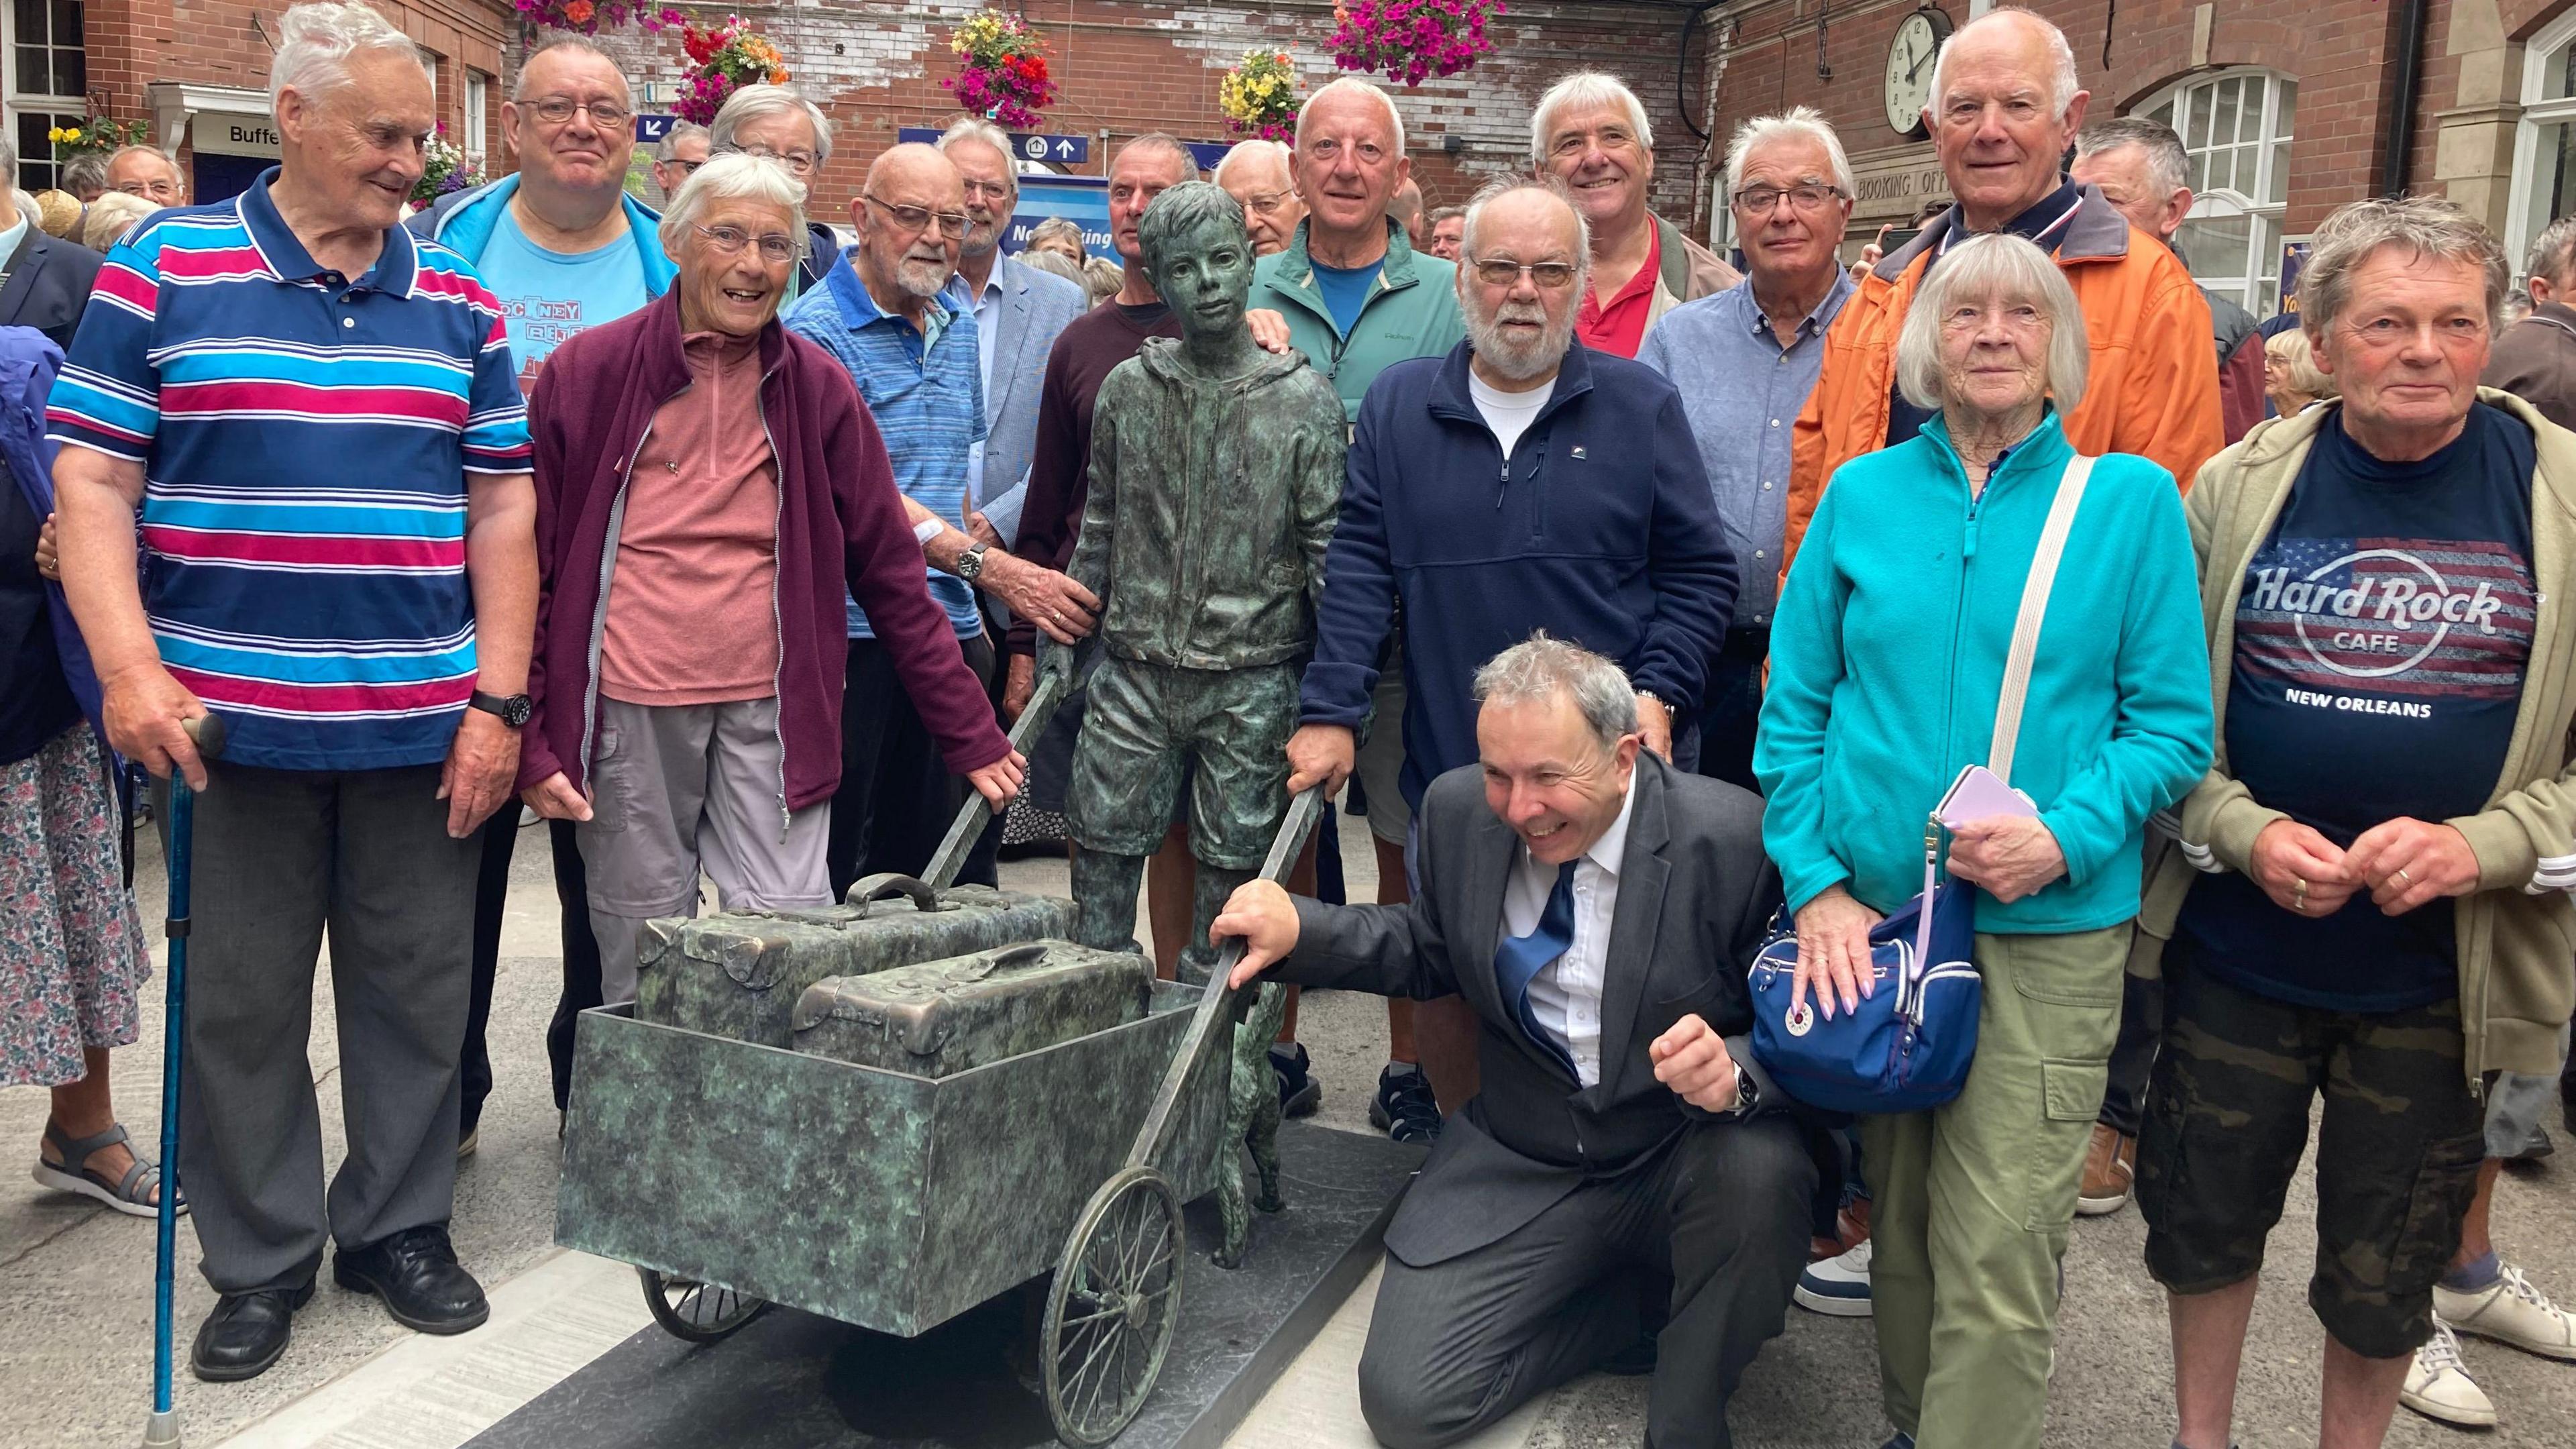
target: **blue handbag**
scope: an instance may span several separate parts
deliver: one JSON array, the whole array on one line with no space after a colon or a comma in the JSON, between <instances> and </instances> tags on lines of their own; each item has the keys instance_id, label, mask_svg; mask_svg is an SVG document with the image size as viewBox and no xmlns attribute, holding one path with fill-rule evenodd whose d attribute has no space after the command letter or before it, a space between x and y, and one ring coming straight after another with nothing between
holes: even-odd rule
<instances>
[{"instance_id":1,"label":"blue handbag","mask_svg":"<svg viewBox=\"0 0 2576 1449\"><path fill-rule=\"evenodd\" d=\"M1753 1056L1788 1095L1815 1108L1854 1114L1906 1113L1939 1107L1959 1095L1974 1059L1983 984L1973 960L1976 892L1968 883L1940 879L1940 841L1947 805L1978 767L1971 765L1926 819L1923 891L1869 931L1871 992L1852 1009L1825 1020L1812 999L1792 1004L1798 948L1793 925L1774 930L1750 968ZM2006 786L2036 646L2057 567L2093 461L2080 455L2070 461L2062 475L2023 591L2007 661L1987 769Z\"/></svg>"}]
</instances>

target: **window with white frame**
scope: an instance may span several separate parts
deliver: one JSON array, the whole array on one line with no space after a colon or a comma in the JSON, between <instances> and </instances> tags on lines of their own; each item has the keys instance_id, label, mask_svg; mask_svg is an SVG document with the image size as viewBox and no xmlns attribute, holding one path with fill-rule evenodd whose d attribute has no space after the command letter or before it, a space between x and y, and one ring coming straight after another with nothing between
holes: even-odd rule
<instances>
[{"instance_id":1,"label":"window with white frame","mask_svg":"<svg viewBox=\"0 0 2576 1449\"><path fill-rule=\"evenodd\" d=\"M59 173L48 131L83 124L87 113L84 21L82 0L0 0L0 50L6 53L8 134L21 159L19 186L31 192L56 185Z\"/></svg>"},{"instance_id":2,"label":"window with white frame","mask_svg":"<svg viewBox=\"0 0 2576 1449\"><path fill-rule=\"evenodd\" d=\"M2285 207L2297 85L2293 79L2263 70L2239 69L2191 77L2135 112L2175 128L2191 161L2186 181L2194 193L2194 205L2174 240L2176 248L2204 289L2238 302L2259 317L2278 311Z\"/></svg>"},{"instance_id":3,"label":"window with white frame","mask_svg":"<svg viewBox=\"0 0 2576 1449\"><path fill-rule=\"evenodd\" d=\"M479 164L487 160L486 136L489 77L478 71L466 70L464 83L462 148Z\"/></svg>"},{"instance_id":4,"label":"window with white frame","mask_svg":"<svg viewBox=\"0 0 2576 1449\"><path fill-rule=\"evenodd\" d=\"M2553 220L2576 211L2576 12L2570 12L2537 34L2525 47L2521 99L2524 108L2518 124L2509 196L2505 241L2512 266L2519 276L2530 245Z\"/></svg>"}]
</instances>

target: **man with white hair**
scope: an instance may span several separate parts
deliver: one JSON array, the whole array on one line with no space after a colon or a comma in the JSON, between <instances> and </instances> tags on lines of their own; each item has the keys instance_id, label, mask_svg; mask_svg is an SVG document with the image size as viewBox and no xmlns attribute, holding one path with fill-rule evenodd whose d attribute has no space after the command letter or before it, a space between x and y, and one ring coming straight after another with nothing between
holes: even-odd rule
<instances>
[{"instance_id":1,"label":"man with white hair","mask_svg":"<svg viewBox=\"0 0 2576 1449\"><path fill-rule=\"evenodd\" d=\"M1645 747L1635 687L1614 662L1573 643L1540 634L1467 668L1468 755L1420 792L1420 892L1400 906L1329 906L1260 881L1237 889L1213 928L1247 947L1233 977L1466 1002L1476 1024L1483 1093L1452 1121L1386 1229L1384 1273L1356 1377L1369 1431L1389 1449L1436 1449L1476 1434L1540 1393L1597 1367L1654 1374L1645 1405L1646 1442L1664 1449L1725 1449L1728 1400L1765 1341L1779 1334L1803 1251L1813 1167L1781 1095L1750 1056L1747 973L1780 887L1760 843L1761 802L1744 790L1679 771ZM1563 402L1636 421L1645 408L1603 395L1614 378L1663 398L1670 447L1691 449L1667 386L1634 365L1572 349L1565 368L1603 367L1602 387ZM1515 373L1571 327L1510 322ZM1512 281L1506 314L1534 309L1526 274ZM1551 245L1522 261L1579 268ZM1400 372L1462 373L1457 358ZM1425 422L1461 434L1482 424Z\"/></svg>"},{"instance_id":2,"label":"man with white hair","mask_svg":"<svg viewBox=\"0 0 2576 1449\"><path fill-rule=\"evenodd\" d=\"M19 203L17 187L19 160L14 146L0 137L0 272L6 272L6 283L0 283L0 325L28 326L44 333L56 346L68 349L100 269L100 255L86 247L46 234L36 213Z\"/></svg>"},{"instance_id":3,"label":"man with white hair","mask_svg":"<svg viewBox=\"0 0 2576 1449\"><path fill-rule=\"evenodd\" d=\"M795 89L784 85L758 84L737 88L711 121L709 141L711 154L744 153L776 160L809 188L809 242L802 265L790 282L790 300L821 284L841 252L841 245L834 230L820 218L810 191L832 153L832 127L822 109Z\"/></svg>"},{"instance_id":4,"label":"man with white hair","mask_svg":"<svg viewBox=\"0 0 2576 1449\"><path fill-rule=\"evenodd\" d=\"M138 143L120 147L109 157L107 176L109 189L145 198L159 208L187 204L187 190L185 181L175 161L158 147Z\"/></svg>"},{"instance_id":5,"label":"man with white hair","mask_svg":"<svg viewBox=\"0 0 2576 1449\"><path fill-rule=\"evenodd\" d=\"M2174 240L2195 199L2187 183L2188 155L2178 134L2167 124L2139 115L2094 122L2078 133L2070 180L2093 186L2138 229L2179 255ZM2265 414L2263 355L2255 318L2239 304L2202 288L2200 292L2211 313L2218 366L2223 439L2229 444L2238 440Z\"/></svg>"},{"instance_id":6,"label":"man with white hair","mask_svg":"<svg viewBox=\"0 0 2576 1449\"><path fill-rule=\"evenodd\" d=\"M1540 99L1531 118L1531 165L1567 183L1585 216L1592 236L1591 278L1577 325L1578 339L1591 348L1634 358L1650 330L1676 306L1733 288L1741 278L1730 265L1651 211L1649 201L1654 168L1653 135L1645 107L1622 80L1599 72L1577 72L1558 81Z\"/></svg>"},{"instance_id":7,"label":"man with white hair","mask_svg":"<svg viewBox=\"0 0 2576 1449\"><path fill-rule=\"evenodd\" d=\"M437 115L428 55L370 8L318 2L284 12L270 80L281 162L236 198L158 215L114 248L50 402L64 584L106 692L109 741L121 754L203 790L195 814L197 918L179 1160L216 1305L197 1335L190 1364L205 1380L249 1379L278 1360L330 1242L339 1285L380 1296L395 1321L422 1332L459 1333L485 1322L489 1307L450 1244L478 826L513 799L539 582L529 434L496 299L457 253L400 226ZM306 1050L316 958L328 928L347 1154L326 1195L321 1125ZM228 729L222 757L202 759L182 725L214 713ZM364 410L316 402L352 391L371 398ZM137 509L150 589L137 588Z\"/></svg>"},{"instance_id":8,"label":"man with white hair","mask_svg":"<svg viewBox=\"0 0 2576 1449\"><path fill-rule=\"evenodd\" d=\"M1088 309L1084 289L1002 254L1000 241L1015 212L1019 187L1006 132L971 115L954 121L935 144L962 176L969 227L960 247L954 290L976 318L988 434L969 456L967 496L970 529L981 541L1009 548L1015 539L1033 452L1047 357L1063 329Z\"/></svg>"},{"instance_id":9,"label":"man with white hair","mask_svg":"<svg viewBox=\"0 0 2576 1449\"><path fill-rule=\"evenodd\" d=\"M675 195L691 174L711 158L711 134L707 127L692 122L678 122L654 146L651 173L666 202Z\"/></svg>"},{"instance_id":10,"label":"man with white hair","mask_svg":"<svg viewBox=\"0 0 2576 1449\"><path fill-rule=\"evenodd\" d=\"M1960 27L1934 61L1932 96L1923 113L1955 202L1905 246L1878 261L1836 319L1817 383L1795 425L1790 499L1782 548L1784 575L1834 469L1854 457L1913 437L1931 414L1904 400L1895 388L1894 346L1914 294L1947 249L1970 234L2007 230L2053 252L2079 300L2095 364L2081 401L2063 420L2069 442L2084 454L2131 453L2154 459L2187 488L2200 466L2223 445L2208 311L2187 268L2166 248L2146 245L2098 189L2066 181L2058 163L2083 122L2089 96L2080 88L2071 46L2056 26L2026 10L2001 8Z\"/></svg>"},{"instance_id":11,"label":"man with white hair","mask_svg":"<svg viewBox=\"0 0 2576 1449\"><path fill-rule=\"evenodd\" d=\"M1389 213L1396 193L1411 176L1402 117L1385 90L1347 75L1320 87L1300 108L1293 156L1297 191L1308 210L1286 249L1260 260L1250 305L1284 314L1292 342L1336 385L1349 419L1356 422L1368 390L1384 370L1404 360L1445 355L1464 338L1454 264L1415 250L1402 224ZM1433 1062L1472 1070L1473 1021L1454 1003L1432 1005L1426 1014L1411 1001L1389 1001L1390 1049L1371 1109L1371 1121L1398 1140L1428 1140L1440 1131L1441 1114L1416 1027L1426 1015L1437 1022L1428 1048ZM1399 785L1404 751L1396 729L1373 728L1360 766L1383 901L1403 899L1408 815ZM1390 656L1375 713L1389 723L1404 714L1401 661Z\"/></svg>"},{"instance_id":12,"label":"man with white hair","mask_svg":"<svg viewBox=\"0 0 2576 1449\"><path fill-rule=\"evenodd\" d=\"M1758 791L1751 766L1790 478L1790 429L1823 364L1824 338L1854 287L1838 258L1854 199L1849 165L1837 136L1817 111L1803 106L1741 124L1726 153L1726 192L1750 271L1744 283L1674 309L1649 336L1636 356L1676 384L1707 470L1740 573L1741 587L1733 619L1699 705L1700 772Z\"/></svg>"},{"instance_id":13,"label":"man with white hair","mask_svg":"<svg viewBox=\"0 0 2576 1449\"><path fill-rule=\"evenodd\" d=\"M1245 207L1248 228L1256 256L1265 257L1285 250L1307 209L1296 193L1291 152L1283 142L1257 138L1236 143L1220 161L1211 178Z\"/></svg>"}]
</instances>

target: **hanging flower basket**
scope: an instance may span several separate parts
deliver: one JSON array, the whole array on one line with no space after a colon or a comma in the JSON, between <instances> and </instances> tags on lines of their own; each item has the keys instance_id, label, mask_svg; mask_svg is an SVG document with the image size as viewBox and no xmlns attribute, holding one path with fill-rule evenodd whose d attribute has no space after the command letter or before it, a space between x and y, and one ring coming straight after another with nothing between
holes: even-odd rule
<instances>
[{"instance_id":1,"label":"hanging flower basket","mask_svg":"<svg viewBox=\"0 0 2576 1449\"><path fill-rule=\"evenodd\" d=\"M517 14L529 21L548 28L595 35L603 28L618 28L632 22L650 33L685 23L685 16L677 9L652 7L643 0L513 0Z\"/></svg>"},{"instance_id":2,"label":"hanging flower basket","mask_svg":"<svg viewBox=\"0 0 2576 1449\"><path fill-rule=\"evenodd\" d=\"M1236 67L1225 72L1220 82L1219 105L1232 132L1264 139L1292 142L1299 101L1295 68L1287 53L1248 50Z\"/></svg>"},{"instance_id":3,"label":"hanging flower basket","mask_svg":"<svg viewBox=\"0 0 2576 1449\"><path fill-rule=\"evenodd\" d=\"M704 28L689 23L683 27L683 48L693 67L686 77L687 89L673 110L682 120L707 126L735 90L754 84L786 84L790 75L774 42L751 29L749 22L738 16L728 16L722 25Z\"/></svg>"},{"instance_id":4,"label":"hanging flower basket","mask_svg":"<svg viewBox=\"0 0 2576 1449\"><path fill-rule=\"evenodd\" d=\"M1337 27L1331 40L1336 65L1345 70L1378 72L1411 88L1427 79L1458 74L1494 48L1486 33L1488 18L1505 13L1504 0L1349 0L1336 5Z\"/></svg>"},{"instance_id":5,"label":"hanging flower basket","mask_svg":"<svg viewBox=\"0 0 2576 1449\"><path fill-rule=\"evenodd\" d=\"M120 122L108 117L89 116L76 126L50 128L46 136L53 147L53 159L58 162L68 161L84 154L108 155L124 145L145 143L148 139L149 123L143 120Z\"/></svg>"},{"instance_id":6,"label":"hanging flower basket","mask_svg":"<svg viewBox=\"0 0 2576 1449\"><path fill-rule=\"evenodd\" d=\"M1021 17L985 10L966 19L950 36L950 48L960 57L959 74L941 82L963 108L979 113L1009 129L1032 130L1041 124L1040 112L1056 99L1057 88L1049 73L1043 42Z\"/></svg>"},{"instance_id":7,"label":"hanging flower basket","mask_svg":"<svg viewBox=\"0 0 2576 1449\"><path fill-rule=\"evenodd\" d=\"M440 122L424 148L424 168L410 199L417 205L427 205L448 194L481 185L485 180L481 157L465 151L451 140L446 123Z\"/></svg>"}]
</instances>

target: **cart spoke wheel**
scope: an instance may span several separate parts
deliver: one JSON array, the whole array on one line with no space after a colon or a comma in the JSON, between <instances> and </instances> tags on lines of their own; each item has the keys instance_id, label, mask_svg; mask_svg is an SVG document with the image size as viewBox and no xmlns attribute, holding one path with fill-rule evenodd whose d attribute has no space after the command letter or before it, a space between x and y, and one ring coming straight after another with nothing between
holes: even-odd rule
<instances>
[{"instance_id":1,"label":"cart spoke wheel","mask_svg":"<svg viewBox=\"0 0 2576 1449\"><path fill-rule=\"evenodd\" d=\"M1107 1444L1129 1424L1150 1394L1168 1348L1177 1314L1184 1232L1179 1202L1168 1182L1150 1168L1129 1167L1112 1178L1093 1195L1068 1240L1048 1293L1041 1348L1045 1399L1059 1439L1080 1449Z\"/></svg>"},{"instance_id":2,"label":"cart spoke wheel","mask_svg":"<svg viewBox=\"0 0 2576 1449\"><path fill-rule=\"evenodd\" d=\"M769 1306L767 1301L742 1295L731 1289L638 1267L647 1303L654 1320L673 1335L694 1342L712 1342L725 1338L750 1322Z\"/></svg>"}]
</instances>

